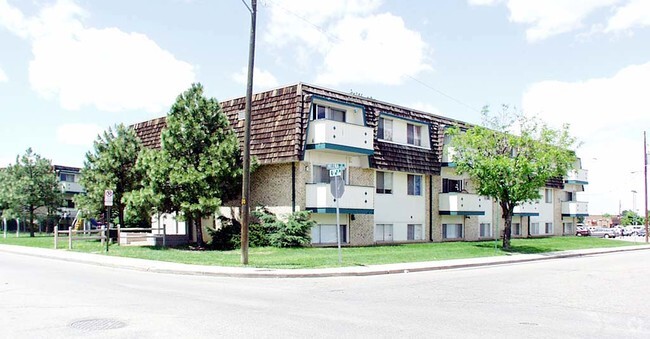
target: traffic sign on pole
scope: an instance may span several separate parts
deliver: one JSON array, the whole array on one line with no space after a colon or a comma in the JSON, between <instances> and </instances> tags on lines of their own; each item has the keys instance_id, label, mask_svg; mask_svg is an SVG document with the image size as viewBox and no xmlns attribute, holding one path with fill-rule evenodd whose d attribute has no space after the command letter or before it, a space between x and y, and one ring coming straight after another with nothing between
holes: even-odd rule
<instances>
[{"instance_id":1,"label":"traffic sign on pole","mask_svg":"<svg viewBox=\"0 0 650 339\"><path fill-rule=\"evenodd\" d=\"M108 207L109 206L113 206L113 199L114 193L113 195L113 190L105 190L104 195L104 205Z\"/></svg>"}]
</instances>

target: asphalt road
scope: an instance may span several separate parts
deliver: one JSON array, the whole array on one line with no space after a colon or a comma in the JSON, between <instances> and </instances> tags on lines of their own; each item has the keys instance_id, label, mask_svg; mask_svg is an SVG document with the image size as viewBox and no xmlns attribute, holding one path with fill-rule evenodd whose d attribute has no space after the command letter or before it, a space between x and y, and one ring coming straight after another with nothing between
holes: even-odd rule
<instances>
[{"instance_id":1,"label":"asphalt road","mask_svg":"<svg viewBox=\"0 0 650 339\"><path fill-rule=\"evenodd\" d=\"M362 277L275 279L224 278L163 274L117 269L4 253L0 253L0 338L64 338L73 337L116 338L208 338L221 337L276 338L296 337L303 338L337 337L364 338L424 337L449 338L650 338L650 251L630 252L480 268Z\"/></svg>"}]
</instances>

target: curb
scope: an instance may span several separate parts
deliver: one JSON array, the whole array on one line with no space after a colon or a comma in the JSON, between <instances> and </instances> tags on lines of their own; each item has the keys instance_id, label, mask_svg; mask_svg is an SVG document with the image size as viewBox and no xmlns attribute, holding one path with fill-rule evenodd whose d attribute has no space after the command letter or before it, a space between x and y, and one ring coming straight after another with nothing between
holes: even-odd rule
<instances>
[{"instance_id":1,"label":"curb","mask_svg":"<svg viewBox=\"0 0 650 339\"><path fill-rule=\"evenodd\" d=\"M353 277L398 274L432 271L484 267L523 263L615 253L645 250L650 250L650 246L644 245L551 252L543 254L527 254L502 257L482 257L478 258L380 265L314 269L272 269L241 267L210 266L174 263L123 257L104 256L104 255L11 245L0 245L0 252L4 252L41 258L138 271L167 274L221 277L244 278L313 278L336 277Z\"/></svg>"}]
</instances>

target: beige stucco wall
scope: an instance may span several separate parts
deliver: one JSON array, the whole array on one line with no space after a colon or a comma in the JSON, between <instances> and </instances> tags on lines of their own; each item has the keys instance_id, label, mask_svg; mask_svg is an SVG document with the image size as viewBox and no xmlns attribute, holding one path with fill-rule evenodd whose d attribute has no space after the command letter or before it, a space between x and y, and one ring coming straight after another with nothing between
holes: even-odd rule
<instances>
[{"instance_id":1,"label":"beige stucco wall","mask_svg":"<svg viewBox=\"0 0 650 339\"><path fill-rule=\"evenodd\" d=\"M350 245L357 246L371 245L374 244L374 216L370 214L355 214L354 217L355 220L350 220L349 227L350 239L349 237Z\"/></svg>"},{"instance_id":2,"label":"beige stucco wall","mask_svg":"<svg viewBox=\"0 0 650 339\"><path fill-rule=\"evenodd\" d=\"M433 239L434 242L442 242L442 219L439 213L439 195L442 190L442 176L433 176L429 178L432 180L432 199L428 205L429 205L433 212L432 219L433 226L432 229L432 237L428 234L426 239ZM427 234L429 231L429 227L427 227Z\"/></svg>"},{"instance_id":3,"label":"beige stucco wall","mask_svg":"<svg viewBox=\"0 0 650 339\"><path fill-rule=\"evenodd\" d=\"M553 189L553 200L554 204L553 209L553 236L563 236L562 211L562 196L564 196L564 191L560 189Z\"/></svg>"}]
</instances>

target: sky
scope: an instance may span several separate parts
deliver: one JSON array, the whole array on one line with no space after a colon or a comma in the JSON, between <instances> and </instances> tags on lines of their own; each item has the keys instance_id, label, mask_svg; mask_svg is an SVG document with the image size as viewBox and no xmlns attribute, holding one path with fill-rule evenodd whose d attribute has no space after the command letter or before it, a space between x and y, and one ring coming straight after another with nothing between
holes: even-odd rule
<instances>
[{"instance_id":1,"label":"sky","mask_svg":"<svg viewBox=\"0 0 650 339\"><path fill-rule=\"evenodd\" d=\"M557 127L567 122L581 144L577 152L589 174L589 184L577 200L589 202L590 214L619 213L619 208L643 210L643 131L650 128L650 0L406 0L259 0L258 7L254 83L255 91L304 82L373 98L472 123L481 123L480 110L485 105L497 110L504 103ZM0 167L12 162L28 148L60 165L81 166L97 134L118 123L131 124L166 115L176 96L195 82L203 83L207 95L222 100L245 96L251 14L241 0L110 0L0 0Z\"/></svg>"}]
</instances>

